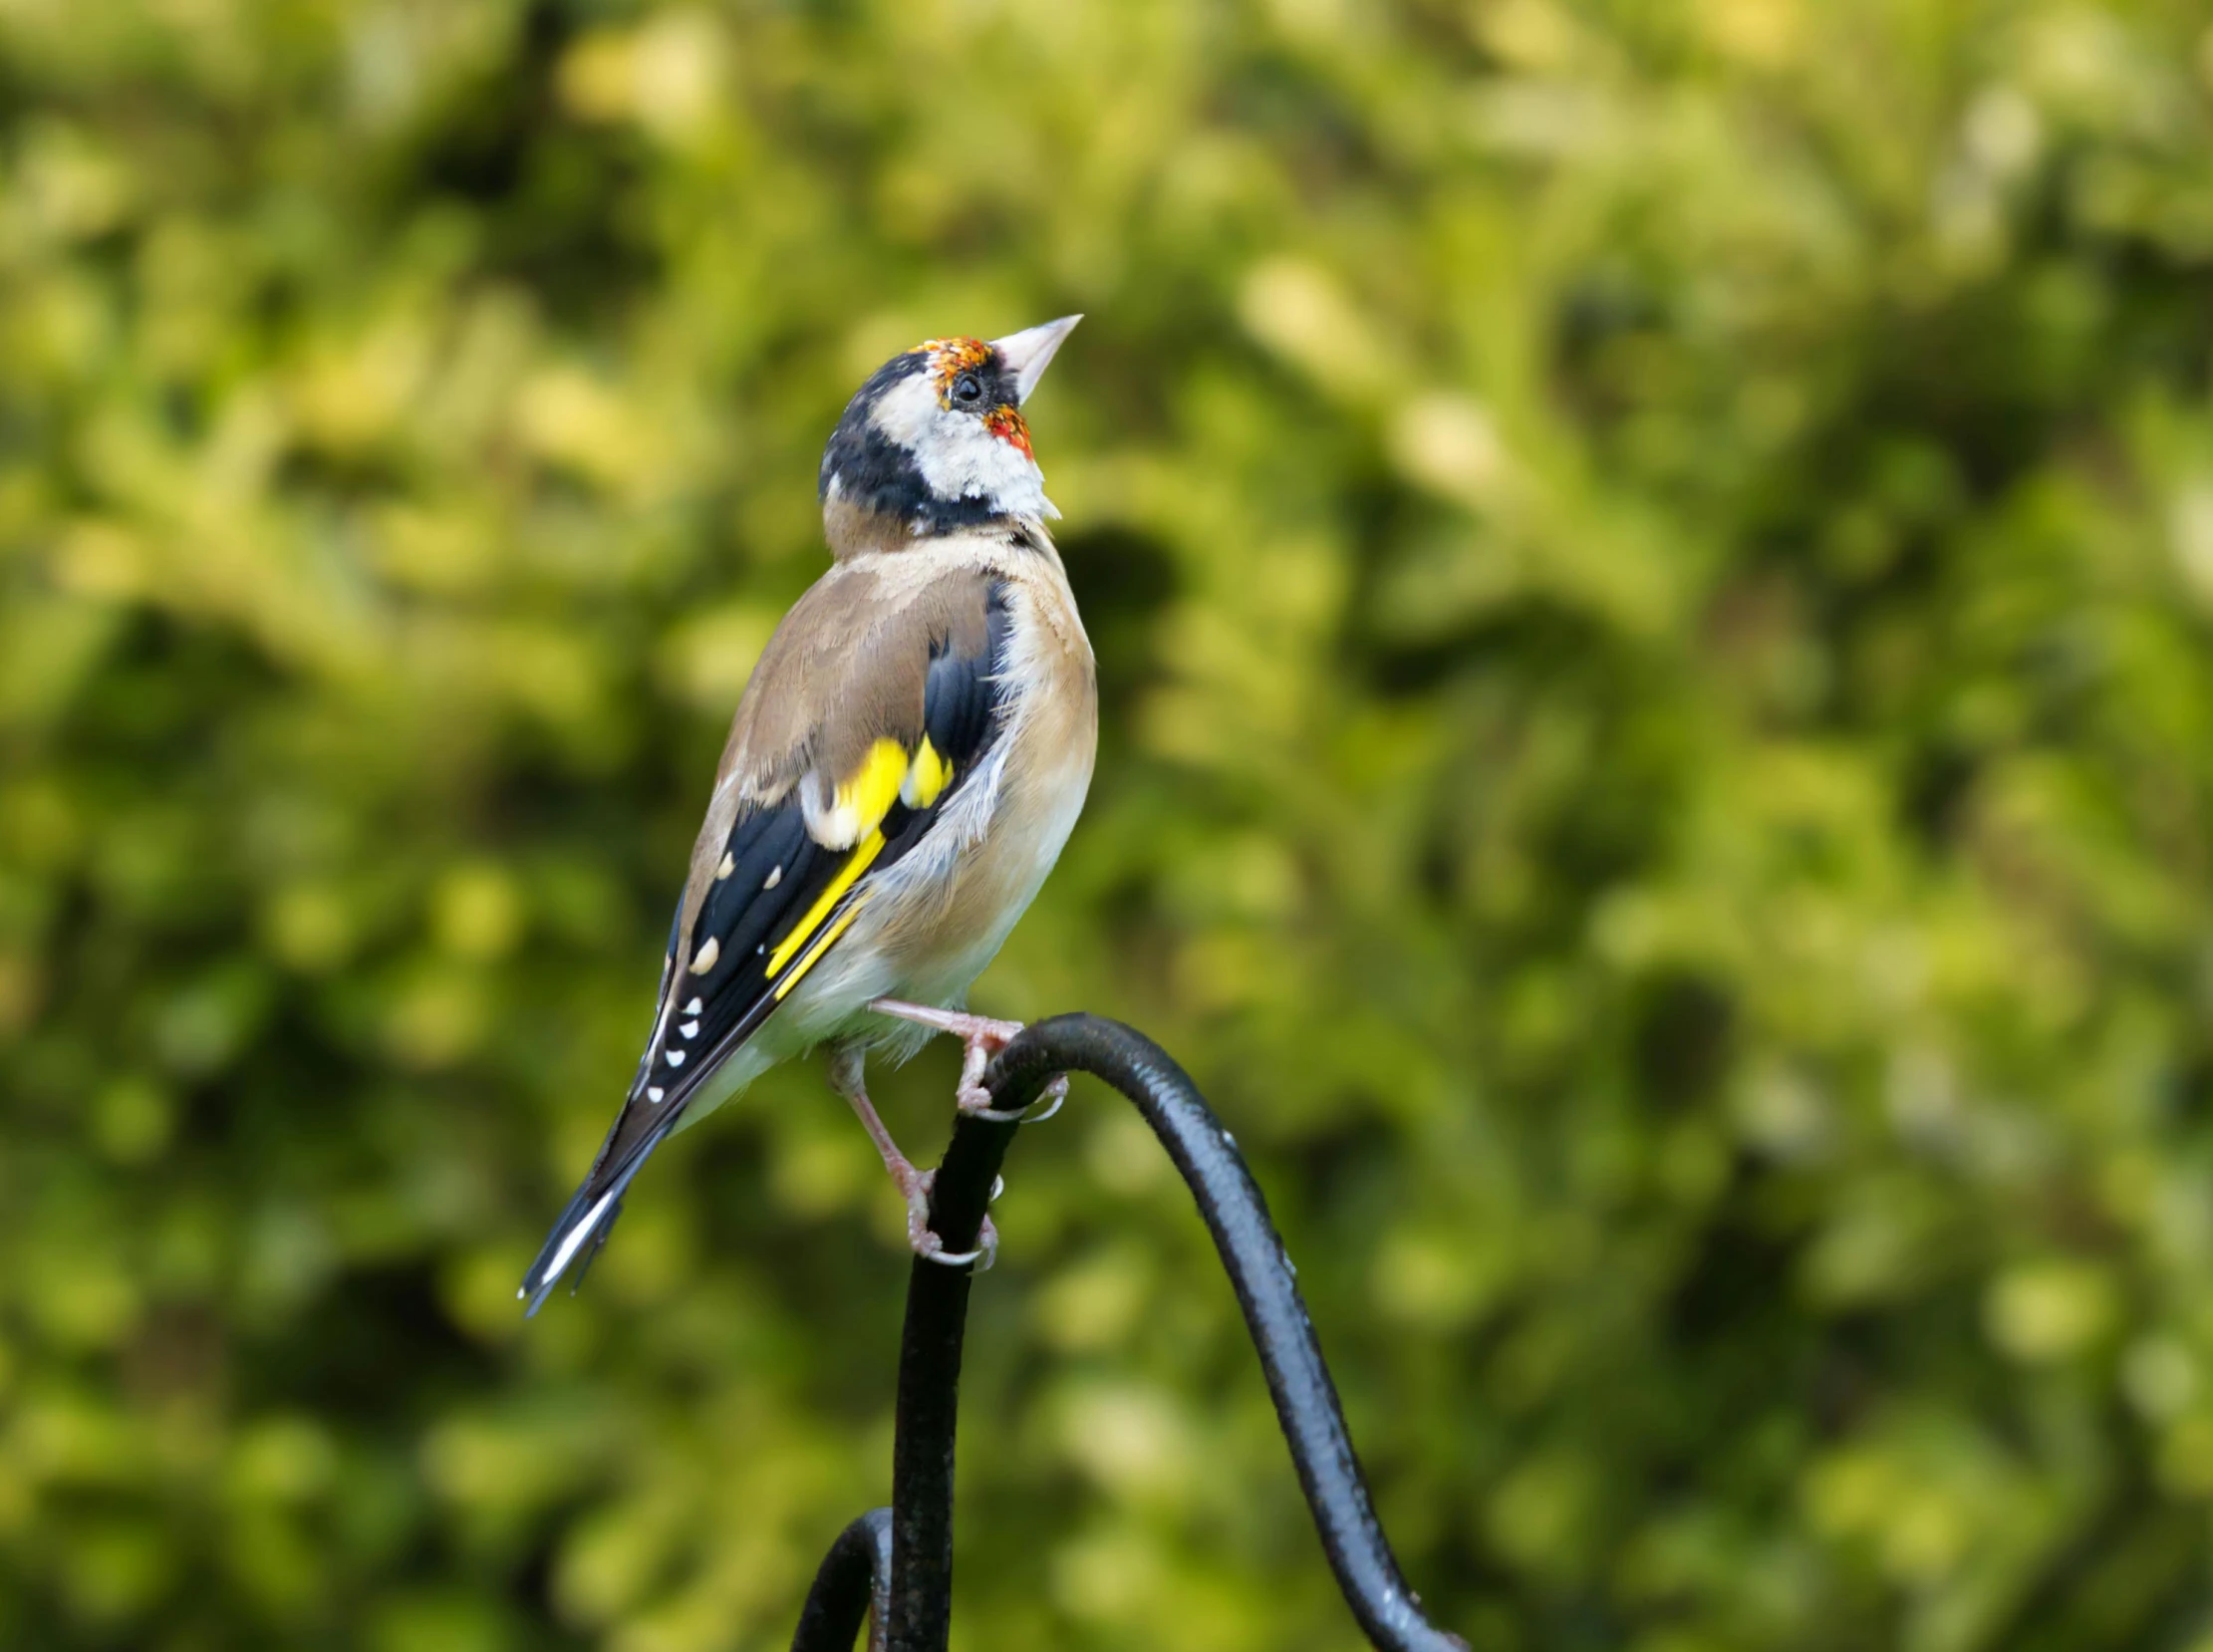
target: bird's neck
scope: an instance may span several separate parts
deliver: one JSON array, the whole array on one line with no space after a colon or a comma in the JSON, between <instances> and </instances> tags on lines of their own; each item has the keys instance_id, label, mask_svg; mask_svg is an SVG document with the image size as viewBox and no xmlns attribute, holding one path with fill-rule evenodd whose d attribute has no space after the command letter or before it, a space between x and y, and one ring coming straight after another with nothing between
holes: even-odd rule
<instances>
[{"instance_id":1,"label":"bird's neck","mask_svg":"<svg viewBox=\"0 0 2213 1652\"><path fill-rule=\"evenodd\" d=\"M1041 524L1034 519L995 509L985 500L933 501L933 509L900 511L873 508L846 498L826 500L823 511L825 536L834 561L844 561L866 553L894 553L911 550L953 534L988 533L999 529L1010 538L1042 533Z\"/></svg>"}]
</instances>

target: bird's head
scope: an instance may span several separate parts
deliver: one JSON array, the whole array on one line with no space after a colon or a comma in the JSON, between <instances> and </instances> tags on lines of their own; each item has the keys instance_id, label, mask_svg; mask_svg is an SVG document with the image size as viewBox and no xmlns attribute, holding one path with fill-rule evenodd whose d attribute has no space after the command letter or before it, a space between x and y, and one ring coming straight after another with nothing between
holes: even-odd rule
<instances>
[{"instance_id":1,"label":"bird's head","mask_svg":"<svg viewBox=\"0 0 2213 1652\"><path fill-rule=\"evenodd\" d=\"M932 339L884 364L853 397L823 452L819 489L834 550L918 537L998 520L1058 517L1045 492L1021 410L1063 340L1082 317L1069 316L990 341L962 338Z\"/></svg>"}]
</instances>

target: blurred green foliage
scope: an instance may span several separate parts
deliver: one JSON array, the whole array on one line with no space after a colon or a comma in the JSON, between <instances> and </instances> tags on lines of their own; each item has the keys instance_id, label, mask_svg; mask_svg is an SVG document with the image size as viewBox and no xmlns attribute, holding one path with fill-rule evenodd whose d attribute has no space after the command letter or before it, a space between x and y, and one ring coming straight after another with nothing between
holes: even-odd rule
<instances>
[{"instance_id":1,"label":"blurred green foliage","mask_svg":"<svg viewBox=\"0 0 2213 1652\"><path fill-rule=\"evenodd\" d=\"M1412 1578L1481 1649L2213 1648L2213 38L2201 5L2071 0L1407 0L598 4L557 0L0 0L0 1643L13 1647L665 1652L782 1645L813 1562L846 1517L884 1497L903 1260L896 1200L816 1065L785 1072L660 1157L585 1292L523 1323L514 1283L628 1082L684 858L727 714L774 618L821 568L813 464L842 401L876 361L922 337L1090 312L1031 412L1105 689L1100 777L1066 860L977 998L1009 1015L1085 1006L1142 1024L1194 1068L1269 1187ZM956 1646L1277 1652L1351 1648L1231 1302L1181 1191L1126 1109L1086 1091L1017 1149L971 1336ZM922 1152L943 1138L954 1062L936 1049L879 1091Z\"/></svg>"}]
</instances>

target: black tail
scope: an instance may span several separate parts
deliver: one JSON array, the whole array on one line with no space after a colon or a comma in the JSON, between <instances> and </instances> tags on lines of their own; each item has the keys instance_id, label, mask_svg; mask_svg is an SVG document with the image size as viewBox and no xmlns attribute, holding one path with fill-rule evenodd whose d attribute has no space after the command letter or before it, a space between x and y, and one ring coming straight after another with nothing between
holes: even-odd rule
<instances>
[{"instance_id":1,"label":"black tail","mask_svg":"<svg viewBox=\"0 0 2213 1652\"><path fill-rule=\"evenodd\" d=\"M522 1283L518 1296L527 1301L526 1316L534 1316L563 1274L574 1267L572 1291L578 1287L621 1212L625 1193L646 1160L677 1124L683 1108L674 1106L619 1164L598 1163L561 1213Z\"/></svg>"}]
</instances>

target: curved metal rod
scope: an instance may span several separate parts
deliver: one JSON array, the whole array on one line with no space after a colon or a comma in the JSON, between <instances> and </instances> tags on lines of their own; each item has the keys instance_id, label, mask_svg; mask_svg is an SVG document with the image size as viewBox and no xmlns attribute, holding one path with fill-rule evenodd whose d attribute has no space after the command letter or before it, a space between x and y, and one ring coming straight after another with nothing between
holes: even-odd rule
<instances>
[{"instance_id":1,"label":"curved metal rod","mask_svg":"<svg viewBox=\"0 0 2213 1652\"><path fill-rule=\"evenodd\" d=\"M1371 1644L1384 1652L1466 1652L1466 1642L1429 1624L1405 1582L1372 1508L1323 1357L1266 1205L1230 1136L1181 1067L1152 1041L1121 1023L1078 1012L1031 1024L993 1059L982 1078L998 1111L1014 1114L1031 1104L1054 1074L1084 1070L1105 1081L1134 1102L1190 1186L1232 1280L1262 1366L1298 1477L1341 1591ZM950 1633L954 1464L958 1385L970 1271L918 1260L912 1271L900 1369L894 1464L890 1622L886 1652L945 1652ZM951 1251L973 1248L1001 1163L1018 1125L963 1115L932 1187L931 1226Z\"/></svg>"},{"instance_id":2,"label":"curved metal rod","mask_svg":"<svg viewBox=\"0 0 2213 1652\"><path fill-rule=\"evenodd\" d=\"M870 1623L869 1652L884 1652L888 1617L892 1514L890 1509L875 1509L856 1518L839 1534L823 1560L803 1606L790 1652L851 1652L864 1618Z\"/></svg>"}]
</instances>

